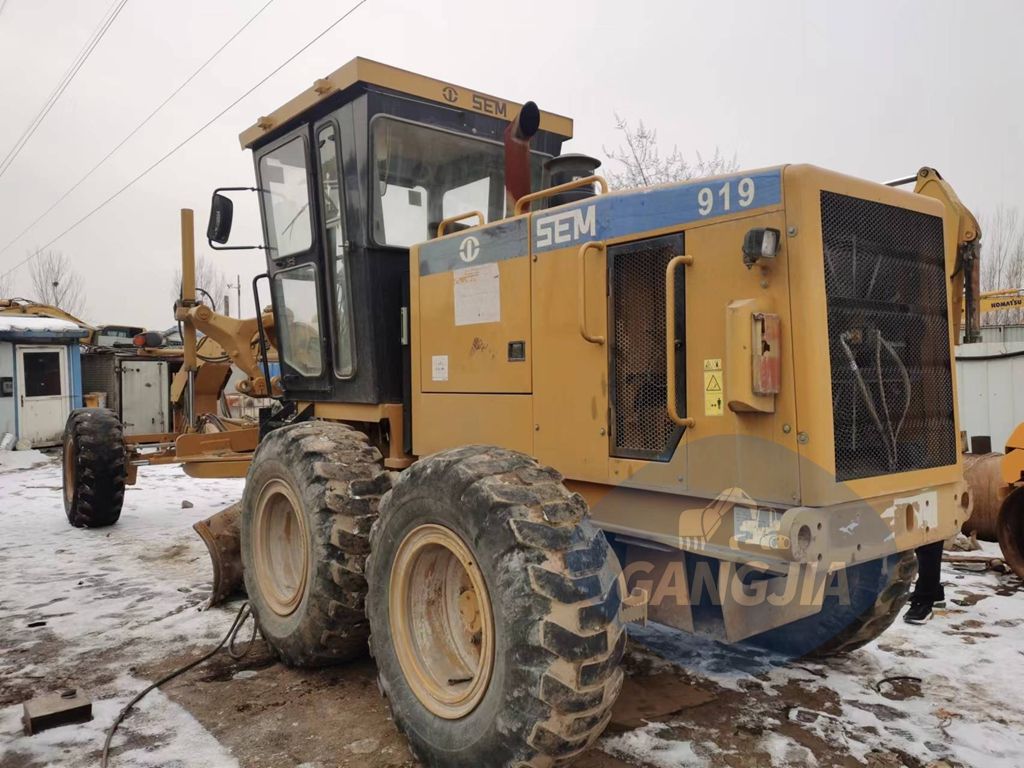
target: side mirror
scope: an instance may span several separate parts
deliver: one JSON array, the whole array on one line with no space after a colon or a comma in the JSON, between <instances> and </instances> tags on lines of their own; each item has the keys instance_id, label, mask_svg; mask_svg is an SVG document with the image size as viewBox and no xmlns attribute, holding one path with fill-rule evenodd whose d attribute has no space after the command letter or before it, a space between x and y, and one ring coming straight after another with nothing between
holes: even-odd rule
<instances>
[{"instance_id":1,"label":"side mirror","mask_svg":"<svg viewBox=\"0 0 1024 768\"><path fill-rule=\"evenodd\" d=\"M215 189L212 196L210 214L207 230L207 238L209 246L215 250L237 250L262 249L264 246L231 246L225 245L228 241L232 227L233 217L233 200L221 193L226 192L242 191L259 192L263 190L252 187L224 187Z\"/></svg>"},{"instance_id":2,"label":"side mirror","mask_svg":"<svg viewBox=\"0 0 1024 768\"><path fill-rule=\"evenodd\" d=\"M207 239L212 243L226 244L229 238L233 220L233 203L231 199L215 191L211 201L210 216L207 231Z\"/></svg>"}]
</instances>

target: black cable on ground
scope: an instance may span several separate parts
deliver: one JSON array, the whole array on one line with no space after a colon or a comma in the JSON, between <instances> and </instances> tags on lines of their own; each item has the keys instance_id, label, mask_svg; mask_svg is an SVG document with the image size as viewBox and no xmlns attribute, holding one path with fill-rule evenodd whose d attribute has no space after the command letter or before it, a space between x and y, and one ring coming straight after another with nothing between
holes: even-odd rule
<instances>
[{"instance_id":1,"label":"black cable on ground","mask_svg":"<svg viewBox=\"0 0 1024 768\"><path fill-rule=\"evenodd\" d=\"M887 684L891 686L894 682L908 682L920 684L924 681L920 677L905 675L898 675L894 676L890 676L877 681L873 686L877 692L881 694L881 690L882 686Z\"/></svg>"},{"instance_id":2,"label":"black cable on ground","mask_svg":"<svg viewBox=\"0 0 1024 768\"><path fill-rule=\"evenodd\" d=\"M112 739L118 727L136 704L150 692L210 659L227 643L229 656L237 660L245 656L251 649L255 641L258 629L254 618L252 634L243 651L239 652L235 651L235 641L238 633L252 613L248 602L244 602L240 608L228 632L211 651L168 674L145 688L129 701L117 716L107 732L101 759L101 768L107 768Z\"/></svg>"}]
</instances>

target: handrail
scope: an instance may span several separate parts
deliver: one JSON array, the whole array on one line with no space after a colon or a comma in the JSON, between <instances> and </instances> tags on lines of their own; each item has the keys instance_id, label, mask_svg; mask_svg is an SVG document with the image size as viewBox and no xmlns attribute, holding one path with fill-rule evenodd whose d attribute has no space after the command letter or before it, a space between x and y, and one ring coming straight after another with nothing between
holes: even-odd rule
<instances>
[{"instance_id":1,"label":"handrail","mask_svg":"<svg viewBox=\"0 0 1024 768\"><path fill-rule=\"evenodd\" d=\"M452 224L465 219L475 216L479 219L479 226L482 226L485 222L484 214L479 211L469 211L443 219L438 225L437 232L437 237L443 236L448 225Z\"/></svg>"},{"instance_id":2,"label":"handrail","mask_svg":"<svg viewBox=\"0 0 1024 768\"><path fill-rule=\"evenodd\" d=\"M577 179L570 182L528 194L518 199L515 204L514 211L515 215L520 215L525 211L530 203L557 194L597 183L601 188L602 194L607 194L609 190L607 182L602 176L594 175L585 178Z\"/></svg>"},{"instance_id":3,"label":"handrail","mask_svg":"<svg viewBox=\"0 0 1024 768\"><path fill-rule=\"evenodd\" d=\"M605 337L601 335L591 335L587 329L586 296L586 255L589 250L596 250L602 253L606 251L605 243L598 241L592 241L583 244L578 250L578 320L580 333L584 340L590 343L601 345L605 344Z\"/></svg>"},{"instance_id":4,"label":"handrail","mask_svg":"<svg viewBox=\"0 0 1024 768\"><path fill-rule=\"evenodd\" d=\"M681 265L689 266L693 265L693 257L688 255L677 255L670 260L666 268L666 325L665 329L667 376L667 408L670 419L677 425L687 428L694 428L696 421L691 417L683 417L678 414L676 391L675 288L675 272L677 267Z\"/></svg>"}]
</instances>

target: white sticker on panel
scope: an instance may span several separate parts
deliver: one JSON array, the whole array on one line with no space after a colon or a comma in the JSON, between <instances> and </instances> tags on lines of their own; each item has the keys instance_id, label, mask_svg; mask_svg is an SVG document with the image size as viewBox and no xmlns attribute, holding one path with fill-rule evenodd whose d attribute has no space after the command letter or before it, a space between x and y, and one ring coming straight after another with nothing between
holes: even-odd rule
<instances>
[{"instance_id":1,"label":"white sticker on panel","mask_svg":"<svg viewBox=\"0 0 1024 768\"><path fill-rule=\"evenodd\" d=\"M464 268L454 271L454 305L455 325L459 326L497 322L501 320L499 268L497 262Z\"/></svg>"},{"instance_id":2,"label":"white sticker on panel","mask_svg":"<svg viewBox=\"0 0 1024 768\"><path fill-rule=\"evenodd\" d=\"M448 355L434 355L432 358L432 381L448 381Z\"/></svg>"}]
</instances>

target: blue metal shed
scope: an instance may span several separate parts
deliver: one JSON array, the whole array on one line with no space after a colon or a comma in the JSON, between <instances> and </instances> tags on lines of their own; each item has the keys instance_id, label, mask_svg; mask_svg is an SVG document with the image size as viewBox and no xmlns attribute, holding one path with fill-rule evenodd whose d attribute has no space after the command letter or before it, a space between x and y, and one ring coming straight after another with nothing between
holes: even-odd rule
<instances>
[{"instance_id":1,"label":"blue metal shed","mask_svg":"<svg viewBox=\"0 0 1024 768\"><path fill-rule=\"evenodd\" d=\"M66 320L33 316L0 314L0 437L7 433L13 434L19 445L34 447L56 444L60 442L65 421L72 410L83 405L79 341L89 332L85 328Z\"/></svg>"}]
</instances>

